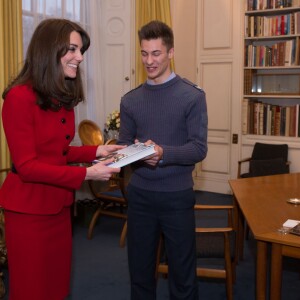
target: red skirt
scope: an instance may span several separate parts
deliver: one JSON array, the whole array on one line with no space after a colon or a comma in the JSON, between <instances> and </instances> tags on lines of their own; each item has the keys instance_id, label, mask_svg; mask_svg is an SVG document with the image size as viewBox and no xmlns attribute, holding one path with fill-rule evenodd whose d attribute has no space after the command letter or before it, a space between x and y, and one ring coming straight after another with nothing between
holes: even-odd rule
<instances>
[{"instance_id":1,"label":"red skirt","mask_svg":"<svg viewBox=\"0 0 300 300\"><path fill-rule=\"evenodd\" d=\"M53 215L32 215L5 211L5 231L8 260L9 286L8 291L10 300L63 300L69 295L71 266L72 246L71 221L70 216L70 208L64 208L59 214Z\"/></svg>"}]
</instances>

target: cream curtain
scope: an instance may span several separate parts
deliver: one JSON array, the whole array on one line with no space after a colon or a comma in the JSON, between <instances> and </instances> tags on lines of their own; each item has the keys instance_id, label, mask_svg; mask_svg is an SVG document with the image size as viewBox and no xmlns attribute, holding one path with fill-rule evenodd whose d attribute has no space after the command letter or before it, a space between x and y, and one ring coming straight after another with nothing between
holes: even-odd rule
<instances>
[{"instance_id":1,"label":"cream curtain","mask_svg":"<svg viewBox=\"0 0 300 300\"><path fill-rule=\"evenodd\" d=\"M0 64L0 91L1 95L4 89L12 78L16 75L20 68L23 59L22 55L23 51L22 40L22 0L2 0L0 3ZM5 168L10 167L11 161L1 121L0 124L0 168ZM3 101L1 97L0 112L2 116L2 107Z\"/></svg>"},{"instance_id":2,"label":"cream curtain","mask_svg":"<svg viewBox=\"0 0 300 300\"><path fill-rule=\"evenodd\" d=\"M170 0L146 0L148 1L142 0L144 1L136 1L136 29L138 30L139 28L152 20L159 20L164 22L171 27L171 19ZM136 37L136 57L135 62L136 66L135 81L136 86L142 83L146 80L146 74L143 66L141 61L140 48L138 37ZM174 69L174 62L172 62L173 71Z\"/></svg>"}]
</instances>

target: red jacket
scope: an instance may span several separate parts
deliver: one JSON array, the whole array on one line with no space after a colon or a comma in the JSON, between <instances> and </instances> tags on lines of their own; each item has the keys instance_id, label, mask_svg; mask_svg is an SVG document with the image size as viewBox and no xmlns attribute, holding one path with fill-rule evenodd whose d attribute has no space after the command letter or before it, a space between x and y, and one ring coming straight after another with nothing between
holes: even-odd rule
<instances>
[{"instance_id":1,"label":"red jacket","mask_svg":"<svg viewBox=\"0 0 300 300\"><path fill-rule=\"evenodd\" d=\"M78 147L69 145L75 135L74 110L69 111L63 108L57 112L42 110L36 103L36 96L30 87L24 85L15 87L8 93L4 102L2 112L2 121L13 163L18 173L9 173L0 190L0 205L8 210L33 214L56 214L65 206L71 205L74 197L74 189L79 189L86 175L86 167L70 166L69 163L90 162L95 158L97 146L82 146Z\"/></svg>"}]
</instances>

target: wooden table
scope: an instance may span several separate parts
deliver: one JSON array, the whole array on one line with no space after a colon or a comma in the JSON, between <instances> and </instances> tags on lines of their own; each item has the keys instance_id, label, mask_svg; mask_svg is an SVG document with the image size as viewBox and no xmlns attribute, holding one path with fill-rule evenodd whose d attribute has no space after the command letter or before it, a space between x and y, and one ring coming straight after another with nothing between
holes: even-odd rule
<instances>
[{"instance_id":1,"label":"wooden table","mask_svg":"<svg viewBox=\"0 0 300 300\"><path fill-rule=\"evenodd\" d=\"M278 232L284 222L289 219L300 220L300 207L286 202L291 198L300 198L300 173L287 174L232 180L228 180L234 194L239 210L245 218L257 242L256 284L256 299L262 300L266 299L267 275L267 245L271 244L272 249L271 260L270 300L280 300L281 298L282 256L287 256L300 258L300 236L289 234L282 234ZM242 227L241 217L239 223Z\"/></svg>"}]
</instances>

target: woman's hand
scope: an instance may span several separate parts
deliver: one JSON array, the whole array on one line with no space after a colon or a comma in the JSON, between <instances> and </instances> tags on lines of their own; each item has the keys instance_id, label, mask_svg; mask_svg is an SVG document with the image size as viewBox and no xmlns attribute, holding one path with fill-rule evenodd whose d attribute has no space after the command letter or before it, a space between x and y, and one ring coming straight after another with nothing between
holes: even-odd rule
<instances>
[{"instance_id":1,"label":"woman's hand","mask_svg":"<svg viewBox=\"0 0 300 300\"><path fill-rule=\"evenodd\" d=\"M96 152L96 157L103 157L108 155L118 150L125 148L127 146L121 145L99 145Z\"/></svg>"},{"instance_id":2,"label":"woman's hand","mask_svg":"<svg viewBox=\"0 0 300 300\"><path fill-rule=\"evenodd\" d=\"M93 180L108 181L111 177L114 174L119 173L121 169L120 168L116 168L108 167L107 165L115 160L112 158L104 161L100 161L100 162L95 164L92 166L87 168L85 180Z\"/></svg>"}]
</instances>

